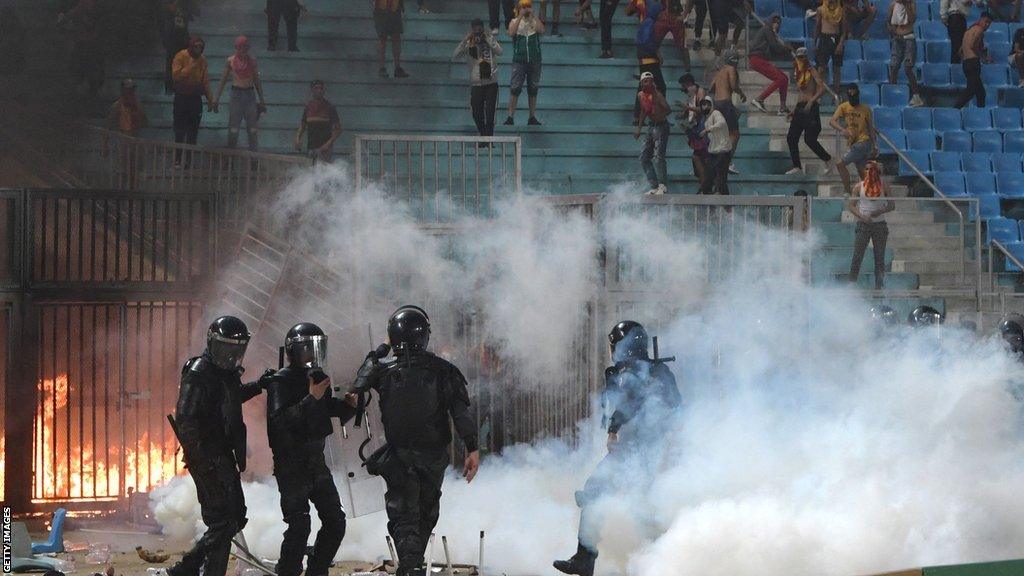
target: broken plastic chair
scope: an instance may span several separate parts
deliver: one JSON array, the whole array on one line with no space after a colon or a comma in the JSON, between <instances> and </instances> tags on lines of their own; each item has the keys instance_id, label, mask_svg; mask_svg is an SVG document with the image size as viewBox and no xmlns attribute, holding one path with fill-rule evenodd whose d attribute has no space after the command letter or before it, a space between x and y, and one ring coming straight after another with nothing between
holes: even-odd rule
<instances>
[{"instance_id":1,"label":"broken plastic chair","mask_svg":"<svg viewBox=\"0 0 1024 576\"><path fill-rule=\"evenodd\" d=\"M62 508L58 508L53 514L51 530L48 538L46 542L38 543L32 543L31 550L33 554L55 553L64 552L64 547L63 532L67 511Z\"/></svg>"}]
</instances>

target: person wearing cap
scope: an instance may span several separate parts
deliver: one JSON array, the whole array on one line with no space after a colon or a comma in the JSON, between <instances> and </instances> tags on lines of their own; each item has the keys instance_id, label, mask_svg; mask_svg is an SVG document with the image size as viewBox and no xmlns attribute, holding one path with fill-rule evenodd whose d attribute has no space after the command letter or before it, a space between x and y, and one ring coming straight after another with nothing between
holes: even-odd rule
<instances>
[{"instance_id":1,"label":"person wearing cap","mask_svg":"<svg viewBox=\"0 0 1024 576\"><path fill-rule=\"evenodd\" d=\"M374 23L378 39L377 53L378 57L378 76L382 78L389 78L385 62L385 56L388 38L391 38L392 54L394 61L394 78L405 78L410 75L401 67L401 38L404 31L403 21L404 5L402 0L374 0L373 5L374 9L373 13Z\"/></svg>"},{"instance_id":2,"label":"person wearing cap","mask_svg":"<svg viewBox=\"0 0 1024 576\"><path fill-rule=\"evenodd\" d=\"M664 95L656 88L654 76L651 72L642 72L640 81L642 89L636 94L640 112L639 121L634 134L635 138L639 139L644 122L649 122L640 161L651 188L646 194L657 195L664 194L667 190L668 179L667 172L666 149L670 132L670 125L667 119L672 111Z\"/></svg>"},{"instance_id":3,"label":"person wearing cap","mask_svg":"<svg viewBox=\"0 0 1024 576\"><path fill-rule=\"evenodd\" d=\"M498 94L497 63L495 56L502 54L502 48L495 38L484 27L482 20L474 19L471 23L471 30L455 49L453 58L464 58L468 62L471 90L471 108L474 121L481 136L494 136L494 121ZM482 147L487 144L480 143Z\"/></svg>"},{"instance_id":4,"label":"person wearing cap","mask_svg":"<svg viewBox=\"0 0 1024 576\"><path fill-rule=\"evenodd\" d=\"M333 145L342 132L342 125L337 111L334 105L325 98L325 83L318 79L311 82L311 98L305 105L299 128L295 135L293 144L296 150L301 151L303 134L307 134L307 156L318 162L331 162L333 157Z\"/></svg>"},{"instance_id":5,"label":"person wearing cap","mask_svg":"<svg viewBox=\"0 0 1024 576\"><path fill-rule=\"evenodd\" d=\"M210 91L207 60L203 55L205 43L199 36L190 39L188 48L179 52L172 61L172 72L174 83L173 120L175 139L176 143L196 144L203 111L202 100L204 94L211 109L213 101ZM175 156L175 167L181 166L181 150L177 150ZM187 154L184 165L188 167L192 154Z\"/></svg>"},{"instance_id":6,"label":"person wearing cap","mask_svg":"<svg viewBox=\"0 0 1024 576\"><path fill-rule=\"evenodd\" d=\"M710 97L705 97L700 104L701 113L704 118L704 128L698 135L708 138L708 157L705 163L704 177L701 183L700 194L712 194L729 195L727 182L732 152L732 144L726 119L722 112L714 107L714 103Z\"/></svg>"},{"instance_id":7,"label":"person wearing cap","mask_svg":"<svg viewBox=\"0 0 1024 576\"><path fill-rule=\"evenodd\" d=\"M228 148L236 148L241 124L244 119L246 125L248 146L249 150L254 152L258 149L257 136L259 115L265 112L266 108L256 59L250 55L250 43L246 36L237 36L235 43L235 53L228 57L212 107L214 111L218 111L218 104L229 77L231 77L231 90L229 103Z\"/></svg>"},{"instance_id":8,"label":"person wearing cap","mask_svg":"<svg viewBox=\"0 0 1024 576\"><path fill-rule=\"evenodd\" d=\"M542 58L540 37L545 31L545 24L532 13L532 0L520 0L516 12L516 16L509 25L508 31L513 43L513 59L510 86L511 95L505 125L514 125L514 117L519 97L525 84L528 93L530 115L528 125L541 125L536 116L537 98L542 69Z\"/></svg>"},{"instance_id":9,"label":"person wearing cap","mask_svg":"<svg viewBox=\"0 0 1024 576\"><path fill-rule=\"evenodd\" d=\"M789 113L786 103L789 85L788 76L772 63L773 60L781 60L789 58L792 53L790 45L780 38L779 31L781 24L781 16L775 13L753 38L748 49L750 68L756 71L771 82L759 96L751 101L752 105L763 112L768 112L764 102L773 92L778 91L780 103L778 114L785 115Z\"/></svg>"},{"instance_id":10,"label":"person wearing cap","mask_svg":"<svg viewBox=\"0 0 1024 576\"><path fill-rule=\"evenodd\" d=\"M829 169L828 165L832 158L819 142L818 137L822 129L820 115L820 100L825 91L825 83L819 72L809 60L806 47L800 47L795 51L794 70L794 80L799 92L798 102L790 118L790 125L787 137L787 142L793 167L784 174L795 175L804 173L800 157L799 144L802 134L804 142L827 165L826 174Z\"/></svg>"},{"instance_id":11,"label":"person wearing cap","mask_svg":"<svg viewBox=\"0 0 1024 576\"><path fill-rule=\"evenodd\" d=\"M739 56L736 50L730 49L725 53L722 66L716 74L710 86L713 94L715 109L721 113L728 127L732 144L732 151L736 150L740 139L739 122L739 112L733 103L732 97L735 92L740 98L741 102L746 102L746 97L740 86L737 65L738 67ZM735 172L730 159L729 170Z\"/></svg>"}]
</instances>

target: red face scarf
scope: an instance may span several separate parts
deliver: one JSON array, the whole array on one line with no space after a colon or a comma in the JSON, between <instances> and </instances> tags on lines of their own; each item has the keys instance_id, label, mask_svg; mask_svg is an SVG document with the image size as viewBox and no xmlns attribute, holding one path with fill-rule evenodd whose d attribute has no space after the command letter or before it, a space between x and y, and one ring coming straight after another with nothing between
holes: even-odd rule
<instances>
[{"instance_id":1,"label":"red face scarf","mask_svg":"<svg viewBox=\"0 0 1024 576\"><path fill-rule=\"evenodd\" d=\"M241 50L241 46L248 46L248 39L241 35L235 42L236 51L232 58L232 69L237 78L241 80L247 80L252 77L256 70L256 60L247 53L242 55Z\"/></svg>"},{"instance_id":2,"label":"red face scarf","mask_svg":"<svg viewBox=\"0 0 1024 576\"><path fill-rule=\"evenodd\" d=\"M865 177L862 185L864 196L870 198L878 198L882 196L883 188L878 163L872 162L867 164Z\"/></svg>"}]
</instances>

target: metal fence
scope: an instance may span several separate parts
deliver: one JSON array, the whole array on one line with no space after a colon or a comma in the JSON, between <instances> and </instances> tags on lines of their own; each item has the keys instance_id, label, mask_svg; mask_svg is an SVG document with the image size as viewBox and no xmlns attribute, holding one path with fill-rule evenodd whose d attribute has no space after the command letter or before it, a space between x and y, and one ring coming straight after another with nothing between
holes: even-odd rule
<instances>
[{"instance_id":1,"label":"metal fence","mask_svg":"<svg viewBox=\"0 0 1024 576\"><path fill-rule=\"evenodd\" d=\"M522 188L521 176L522 172L521 141L520 137L418 136L382 134L356 134L354 138L354 159L357 188L370 183L380 184L391 195L406 202L421 221L449 223L461 215L490 215L496 201L520 193Z\"/></svg>"}]
</instances>

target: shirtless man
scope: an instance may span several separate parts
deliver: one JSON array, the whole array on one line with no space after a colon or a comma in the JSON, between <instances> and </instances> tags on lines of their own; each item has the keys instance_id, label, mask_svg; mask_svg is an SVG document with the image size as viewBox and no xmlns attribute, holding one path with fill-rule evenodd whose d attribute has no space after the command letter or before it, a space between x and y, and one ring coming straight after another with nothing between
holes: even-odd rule
<instances>
[{"instance_id":1,"label":"shirtless man","mask_svg":"<svg viewBox=\"0 0 1024 576\"><path fill-rule=\"evenodd\" d=\"M228 147L234 149L237 145L240 127L244 118L246 125L249 150L255 152L257 148L258 117L267 110L260 81L256 59L249 54L250 45L246 36L238 36L235 42L235 53L226 59L226 65L215 97L211 105L214 111L218 111L218 104L229 77L231 77L231 86L229 109Z\"/></svg>"},{"instance_id":2,"label":"shirtless man","mask_svg":"<svg viewBox=\"0 0 1024 576\"><path fill-rule=\"evenodd\" d=\"M838 94L840 90L841 69L843 60L844 46L849 34L849 20L845 15L845 10L842 0L825 0L817 10L814 34L817 43L816 52L817 65L822 76L826 76L830 60L832 65L834 91Z\"/></svg>"},{"instance_id":3,"label":"shirtless man","mask_svg":"<svg viewBox=\"0 0 1024 576\"><path fill-rule=\"evenodd\" d=\"M672 111L665 97L656 87L653 73L644 71L641 75L641 88L637 95L640 112L639 121L634 134L636 139L640 138L642 127L646 120L650 120L640 160L651 187L647 194L660 195L666 193L668 180L667 173L666 149L670 131L670 123L666 120Z\"/></svg>"},{"instance_id":4,"label":"shirtless man","mask_svg":"<svg viewBox=\"0 0 1024 576\"><path fill-rule=\"evenodd\" d=\"M716 74L710 85L711 90L714 96L714 108L722 113L728 127L732 148L730 155L729 172L738 173L731 161L731 155L735 153L740 137L738 118L740 114L733 103L732 98L733 93L737 94L742 102L746 102L747 99L740 86L737 67L739 58L736 51L730 50L725 54L722 68Z\"/></svg>"},{"instance_id":5,"label":"shirtless man","mask_svg":"<svg viewBox=\"0 0 1024 576\"><path fill-rule=\"evenodd\" d=\"M962 65L966 80L966 90L958 97L955 107L962 108L968 104L973 97L978 107L984 107L986 100L986 92L984 84L981 78L981 62L991 63L992 59L984 42L984 35L991 24L993 17L986 11L979 18L975 24L965 32L961 49Z\"/></svg>"},{"instance_id":6,"label":"shirtless man","mask_svg":"<svg viewBox=\"0 0 1024 576\"><path fill-rule=\"evenodd\" d=\"M850 36L862 40L866 40L871 25L877 17L877 8L872 4L870 0L844 0L846 15L849 21L849 32Z\"/></svg>"},{"instance_id":7,"label":"shirtless man","mask_svg":"<svg viewBox=\"0 0 1024 576\"><path fill-rule=\"evenodd\" d=\"M896 0L889 6L887 25L891 38L891 58L889 66L889 82L895 85L899 68L902 63L907 78L911 94L910 106L915 107L923 106L924 102L921 97L914 69L916 54L916 37L914 31L914 26L916 19L916 4L914 0Z\"/></svg>"},{"instance_id":8,"label":"shirtless man","mask_svg":"<svg viewBox=\"0 0 1024 576\"><path fill-rule=\"evenodd\" d=\"M802 134L805 143L820 159L826 162L826 174L830 168L828 164L833 158L820 144L818 137L822 129L820 118L820 100L825 91L825 83L817 69L810 63L806 47L799 47L796 52L796 58L794 64L794 81L799 91L798 102L791 116L791 121L787 137L787 142L793 166L785 175L804 174L800 157L799 142Z\"/></svg>"}]
</instances>

